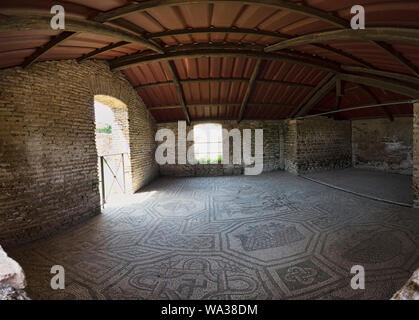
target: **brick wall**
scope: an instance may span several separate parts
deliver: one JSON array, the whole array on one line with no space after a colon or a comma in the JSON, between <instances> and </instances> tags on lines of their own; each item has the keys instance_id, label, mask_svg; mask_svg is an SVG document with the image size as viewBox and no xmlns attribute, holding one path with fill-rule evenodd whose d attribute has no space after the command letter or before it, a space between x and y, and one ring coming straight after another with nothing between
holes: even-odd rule
<instances>
[{"instance_id":1,"label":"brick wall","mask_svg":"<svg viewBox=\"0 0 419 320\"><path fill-rule=\"evenodd\" d=\"M414 109L413 126L413 191L414 207L419 209L419 103L415 103L413 109Z\"/></svg>"},{"instance_id":2,"label":"brick wall","mask_svg":"<svg viewBox=\"0 0 419 320\"><path fill-rule=\"evenodd\" d=\"M254 129L263 129L264 146L263 165L264 163L263 171L271 171L281 169L280 146L280 129L281 121L253 121L243 120L238 126L236 121L213 121L210 123L220 123L224 129L230 130L237 127L242 132L243 129L252 129L252 144L254 143ZM210 176L233 175L239 175L244 173L244 164L233 164L232 161L233 156L232 139L230 141L230 164L183 164L178 164L176 153L176 164L172 165L168 164L160 166L160 174L174 176ZM178 130L178 122L171 122L169 123L159 123L156 129L164 128L171 129L175 134L177 142ZM192 130L194 125L206 122L192 122L191 126L187 126L187 133ZM187 148L193 145L193 142L187 142ZM252 145L252 155L255 147Z\"/></svg>"},{"instance_id":3,"label":"brick wall","mask_svg":"<svg viewBox=\"0 0 419 320\"><path fill-rule=\"evenodd\" d=\"M387 119L376 119L358 120L352 121L353 166L357 167L375 169L397 173L412 174L413 168L413 149L412 145L413 135L413 117L399 117L391 121Z\"/></svg>"},{"instance_id":4,"label":"brick wall","mask_svg":"<svg viewBox=\"0 0 419 320\"><path fill-rule=\"evenodd\" d=\"M285 169L290 172L295 173L302 173L315 171L351 167L351 126L350 121L338 121L331 119L321 117L317 117L312 119L296 120L290 120L286 122L285 145Z\"/></svg>"},{"instance_id":5,"label":"brick wall","mask_svg":"<svg viewBox=\"0 0 419 320\"><path fill-rule=\"evenodd\" d=\"M155 127L154 120L133 88L119 72L111 72L104 62L87 61L80 64L74 61L69 60L60 62L44 62L36 64L24 71L19 67L0 70L0 244L10 245L36 239L100 213L97 171L97 155L95 143L95 130L93 104L94 95L107 95L115 97L125 103L128 109L133 189L135 190L147 183L158 174L158 168L154 162L155 143L154 138Z\"/></svg>"}]
</instances>

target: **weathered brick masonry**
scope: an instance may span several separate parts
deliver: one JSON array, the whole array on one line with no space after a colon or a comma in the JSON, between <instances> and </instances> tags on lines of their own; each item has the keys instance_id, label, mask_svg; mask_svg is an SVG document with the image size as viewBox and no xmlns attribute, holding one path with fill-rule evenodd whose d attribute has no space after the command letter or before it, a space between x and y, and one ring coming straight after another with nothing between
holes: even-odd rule
<instances>
[{"instance_id":1,"label":"weathered brick masonry","mask_svg":"<svg viewBox=\"0 0 419 320\"><path fill-rule=\"evenodd\" d=\"M351 153L351 126L350 121L338 121L326 118L315 118L315 119L280 121L269 120L259 121L242 121L238 126L236 121L217 121L213 123L219 123L229 131L233 128L244 129L263 129L264 143L264 172L283 169L293 173L302 173L310 171L348 167L352 166ZM187 176L201 176L243 174L244 165L203 164L195 165L160 165L160 173L164 175ZM177 140L177 123L161 123L156 127L174 130ZM188 132L198 123L194 123L186 128ZM232 148L230 142L230 162L232 158ZM191 146L193 142L187 142L187 148Z\"/></svg>"},{"instance_id":2,"label":"weathered brick masonry","mask_svg":"<svg viewBox=\"0 0 419 320\"><path fill-rule=\"evenodd\" d=\"M284 152L285 156L285 170L298 174L308 172L320 170L325 170L350 167L352 165L351 154L351 126L350 121L338 121L331 119L320 117L301 120L288 120L285 129L285 148Z\"/></svg>"},{"instance_id":3,"label":"weathered brick masonry","mask_svg":"<svg viewBox=\"0 0 419 320\"><path fill-rule=\"evenodd\" d=\"M242 132L243 129L252 129L252 155L254 151L254 129L263 129L264 145L264 156L263 154L264 166L263 171L271 171L281 169L280 148L280 129L281 121L256 121L244 120L238 126L236 121L214 121L210 122L221 124L224 129L230 130L237 127ZM232 140L230 137L230 164L198 164L194 165L188 164L178 164L170 165L168 164L160 166L160 175L183 176L210 176L233 175L239 175L244 173L244 164L233 165L232 161L233 155ZM158 129L165 128L172 130L175 134L177 142L178 130L178 122L172 122L170 123L159 123L157 126ZM187 126L187 133L192 130L194 125L206 122L192 122L191 126ZM194 142L187 142L187 149L192 146ZM176 163L178 163L177 158L177 149L176 152Z\"/></svg>"},{"instance_id":4,"label":"weathered brick masonry","mask_svg":"<svg viewBox=\"0 0 419 320\"><path fill-rule=\"evenodd\" d=\"M419 103L415 103L413 109L414 109L413 128L413 183L413 191L414 207L419 209Z\"/></svg>"},{"instance_id":5,"label":"weathered brick masonry","mask_svg":"<svg viewBox=\"0 0 419 320\"><path fill-rule=\"evenodd\" d=\"M413 132L413 121L412 117L399 117L391 121L388 119L376 119L358 120L352 121L352 129L353 163L355 167L369 168L398 173L411 174L413 169L413 146L412 142Z\"/></svg>"},{"instance_id":6,"label":"weathered brick masonry","mask_svg":"<svg viewBox=\"0 0 419 320\"><path fill-rule=\"evenodd\" d=\"M100 212L98 186L93 97L98 94L113 96L126 104L128 109L133 189L135 190L152 180L159 172L154 160L155 143L154 139L155 125L152 117L133 88L119 72L111 72L104 62L87 61L80 64L72 60L60 62L46 62L35 64L25 71L19 67L0 70L0 244L7 245L24 242L47 235L63 227L69 226Z\"/></svg>"}]
</instances>

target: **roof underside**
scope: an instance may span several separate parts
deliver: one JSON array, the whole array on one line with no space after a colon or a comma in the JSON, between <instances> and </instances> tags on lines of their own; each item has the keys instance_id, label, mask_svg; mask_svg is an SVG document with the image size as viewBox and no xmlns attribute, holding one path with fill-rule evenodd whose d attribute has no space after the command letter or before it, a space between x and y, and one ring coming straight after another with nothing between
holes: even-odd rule
<instances>
[{"instance_id":1,"label":"roof underside","mask_svg":"<svg viewBox=\"0 0 419 320\"><path fill-rule=\"evenodd\" d=\"M364 69L396 73L403 76L399 78L352 70L350 74L385 79L419 92L419 46L412 41L381 40L375 41L357 39L324 41L287 47L270 53L264 52L264 48L288 39L314 33L344 29L339 22L349 25L351 6L360 4L365 7L367 28L392 27L419 31L419 1L363 0L308 0L298 7L309 9L303 11L272 5L273 0L235 1L196 1L192 4L179 0L142 1L112 0L75 0L59 2L66 9L66 18L100 23L139 36L148 43L161 49L163 53L158 53L141 43L124 42L102 53L94 51L125 40L120 38L88 32L76 32L38 56L39 51L63 33L49 30L33 30L0 32L0 68L24 65L34 57L39 61L86 58L108 60L112 69L122 71L141 97L157 121L169 121L184 120L188 113L191 120L217 119L283 119L295 116L299 109L311 103L306 114L311 114L389 101L404 101L419 97L376 84L353 82L339 76L343 66L357 66ZM58 2L47 0L1 0L0 14L8 16L35 15L50 15L51 7ZM381 108L377 107L334 114L337 119L350 119L374 117L389 117L412 114L412 104L405 103ZM327 90L315 100L306 99L322 89L318 85L332 73L342 90ZM141 8L110 19L98 19L102 13L141 4ZM328 13L333 20L315 15L320 12ZM277 1L295 4L301 1ZM310 9L316 9L312 15Z\"/></svg>"}]
</instances>

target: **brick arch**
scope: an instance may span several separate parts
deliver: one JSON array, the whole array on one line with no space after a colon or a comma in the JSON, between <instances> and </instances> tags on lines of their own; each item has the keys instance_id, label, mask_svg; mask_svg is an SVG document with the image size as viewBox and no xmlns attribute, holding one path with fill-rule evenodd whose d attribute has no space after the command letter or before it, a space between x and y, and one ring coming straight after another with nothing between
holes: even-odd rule
<instances>
[{"instance_id":1,"label":"brick arch","mask_svg":"<svg viewBox=\"0 0 419 320\"><path fill-rule=\"evenodd\" d=\"M97 174L97 154L95 145L94 102L94 95L109 95L121 101L127 105L129 117L129 129L133 188L134 192L152 180L158 173L158 167L154 161L155 141L155 122L143 102L129 82L118 72L111 72L107 63L93 60L79 63L74 60L38 62L24 70L19 67L0 70L0 78L9 80L0 83L0 90L2 94L0 105L15 109L17 113L6 112L4 119L13 126L13 130L3 130L0 135L2 140L10 142L7 157L2 157L2 173L0 183L5 186L5 197L0 197L1 212L4 223L0 223L0 242L5 246L31 241L54 233L100 213L100 204ZM24 124L21 118L28 119Z\"/></svg>"},{"instance_id":2,"label":"brick arch","mask_svg":"<svg viewBox=\"0 0 419 320\"><path fill-rule=\"evenodd\" d=\"M153 179L157 175L158 169L157 165L151 173L143 169L144 158L145 154L154 158L155 141L154 140L154 131L152 135L153 139L143 140L144 130L150 130L155 131L155 120L146 107L142 99L120 71L111 71L107 65L101 64L101 71L90 74L88 80L88 88L90 92L91 104L93 107L95 95L105 95L110 96L119 100L127 106L129 126L129 140L131 155L131 160L132 168L131 172L132 180L132 191L134 192ZM87 61L82 64L98 64L98 62L91 61ZM144 122L152 124L143 126ZM150 160L146 162L150 165ZM144 142L147 148L144 148Z\"/></svg>"}]
</instances>

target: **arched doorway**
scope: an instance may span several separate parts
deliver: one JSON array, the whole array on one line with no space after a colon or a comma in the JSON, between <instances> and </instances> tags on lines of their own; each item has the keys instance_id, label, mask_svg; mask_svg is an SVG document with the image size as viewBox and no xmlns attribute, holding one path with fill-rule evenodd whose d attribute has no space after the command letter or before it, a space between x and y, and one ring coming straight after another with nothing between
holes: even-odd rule
<instances>
[{"instance_id":1,"label":"arched doorway","mask_svg":"<svg viewBox=\"0 0 419 320\"><path fill-rule=\"evenodd\" d=\"M126 194L132 193L132 186L131 169L129 135L128 111L125 103L113 97L105 95L94 95L94 101L96 132L96 145L98 157L98 168L100 193L102 206L106 203L118 201Z\"/></svg>"}]
</instances>

